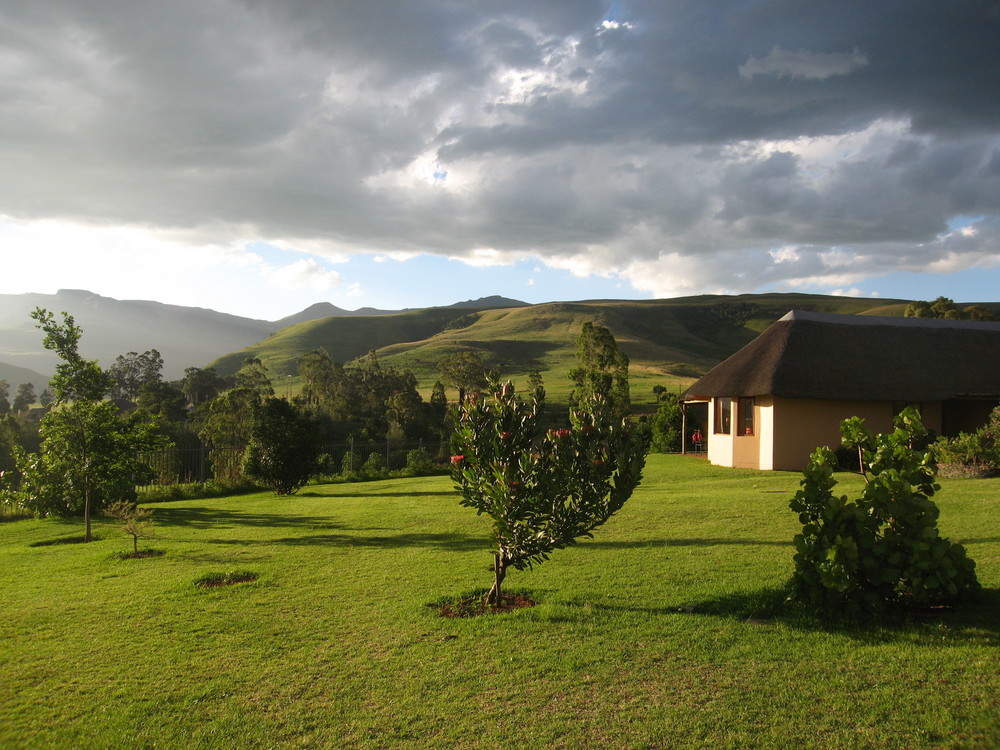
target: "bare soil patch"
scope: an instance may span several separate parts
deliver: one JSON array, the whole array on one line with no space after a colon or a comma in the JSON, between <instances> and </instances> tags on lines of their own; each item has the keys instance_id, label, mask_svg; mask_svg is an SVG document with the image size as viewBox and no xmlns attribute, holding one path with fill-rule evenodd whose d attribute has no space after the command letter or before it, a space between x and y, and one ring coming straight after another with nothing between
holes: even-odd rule
<instances>
[{"instance_id":1,"label":"bare soil patch","mask_svg":"<svg viewBox=\"0 0 1000 750\"><path fill-rule=\"evenodd\" d=\"M437 610L440 616L448 618L462 618L498 614L534 606L536 602L525 594L513 593L501 594L500 601L497 605L486 605L485 600L485 594L478 594L462 597L456 600L430 605Z\"/></svg>"}]
</instances>

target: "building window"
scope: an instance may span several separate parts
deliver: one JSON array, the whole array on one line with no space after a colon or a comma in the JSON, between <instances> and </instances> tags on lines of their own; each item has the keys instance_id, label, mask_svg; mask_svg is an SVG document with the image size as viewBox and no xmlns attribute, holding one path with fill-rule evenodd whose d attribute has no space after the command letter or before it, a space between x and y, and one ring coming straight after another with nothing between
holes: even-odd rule
<instances>
[{"instance_id":1,"label":"building window","mask_svg":"<svg viewBox=\"0 0 1000 750\"><path fill-rule=\"evenodd\" d=\"M732 398L716 398L714 412L714 434L731 434L731 422L732 402Z\"/></svg>"},{"instance_id":2,"label":"building window","mask_svg":"<svg viewBox=\"0 0 1000 750\"><path fill-rule=\"evenodd\" d=\"M751 436L755 434L754 415L754 404L755 402L753 397L740 397L738 401L738 435Z\"/></svg>"}]
</instances>

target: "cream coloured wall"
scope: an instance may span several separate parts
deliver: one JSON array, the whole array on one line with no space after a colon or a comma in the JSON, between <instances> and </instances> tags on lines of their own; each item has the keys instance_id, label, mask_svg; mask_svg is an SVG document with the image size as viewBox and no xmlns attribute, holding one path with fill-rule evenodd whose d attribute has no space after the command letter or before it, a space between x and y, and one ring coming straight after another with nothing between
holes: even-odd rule
<instances>
[{"instance_id":1,"label":"cream coloured wall","mask_svg":"<svg viewBox=\"0 0 1000 750\"><path fill-rule=\"evenodd\" d=\"M734 435L732 439L733 447L733 459L732 466L739 468L748 468L755 469L760 468L761 458L760 409L755 400L754 409L754 434L749 436L741 434ZM737 429L736 420L733 419L734 431Z\"/></svg>"},{"instance_id":2,"label":"cream coloured wall","mask_svg":"<svg viewBox=\"0 0 1000 750\"><path fill-rule=\"evenodd\" d=\"M824 445L834 449L840 446L840 422L854 415L865 419L867 427L874 432L891 432L895 404L887 401L838 401L799 399L784 399L761 395L755 402L755 435L747 436L709 433L708 460L715 465L771 470L801 471L808 463L810 454L819 446ZM940 402L918 404L925 428L940 434L942 426L942 406ZM715 425L714 400L709 405L709 425Z\"/></svg>"},{"instance_id":3,"label":"cream coloured wall","mask_svg":"<svg viewBox=\"0 0 1000 750\"><path fill-rule=\"evenodd\" d=\"M706 434L708 439L707 454L709 462L715 465L726 466L733 466L733 437L729 434L718 434L714 432L716 402L713 398L709 403L708 424Z\"/></svg>"},{"instance_id":4,"label":"cream coloured wall","mask_svg":"<svg viewBox=\"0 0 1000 750\"><path fill-rule=\"evenodd\" d=\"M770 469L800 471L808 464L810 454L819 446L824 445L834 449L841 445L840 422L855 415L864 419L869 430L882 433L891 431L894 414L892 401L838 401L773 398L773 429ZM941 433L941 402L920 404L923 423L927 429Z\"/></svg>"}]
</instances>

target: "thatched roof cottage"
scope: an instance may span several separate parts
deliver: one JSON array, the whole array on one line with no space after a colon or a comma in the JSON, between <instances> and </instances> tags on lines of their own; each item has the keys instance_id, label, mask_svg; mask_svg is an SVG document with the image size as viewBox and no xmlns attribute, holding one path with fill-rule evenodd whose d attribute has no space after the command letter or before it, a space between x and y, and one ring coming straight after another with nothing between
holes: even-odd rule
<instances>
[{"instance_id":1,"label":"thatched roof cottage","mask_svg":"<svg viewBox=\"0 0 1000 750\"><path fill-rule=\"evenodd\" d=\"M792 310L757 338L709 372L685 392L685 402L709 402L708 457L713 464L747 468L801 470L808 462L808 456L818 445L839 446L839 422L854 415L865 418L869 428L882 433L891 429L893 415L909 404L920 409L926 428L945 436L971 431L984 424L991 409L1000 402L1000 323L824 314Z\"/></svg>"}]
</instances>

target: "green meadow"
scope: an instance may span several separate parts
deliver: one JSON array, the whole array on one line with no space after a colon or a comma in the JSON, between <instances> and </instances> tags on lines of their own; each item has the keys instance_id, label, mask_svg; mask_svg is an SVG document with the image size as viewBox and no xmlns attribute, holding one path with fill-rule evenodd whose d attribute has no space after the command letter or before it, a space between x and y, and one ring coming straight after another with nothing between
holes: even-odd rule
<instances>
[{"instance_id":1,"label":"green meadow","mask_svg":"<svg viewBox=\"0 0 1000 750\"><path fill-rule=\"evenodd\" d=\"M698 458L652 455L637 494L591 539L557 553L544 565L508 576L507 587L535 598L534 608L470 619L442 619L431 605L490 584L489 521L461 507L447 477L311 486L290 499L263 494L152 505L158 538L139 542L162 556L121 560L132 541L107 522L96 524L97 542L80 544L80 521L26 520L0 523L0 748L997 748L1000 742L1000 480L941 480L941 532L968 547L985 590L981 601L958 610L915 614L865 626L823 622L784 606L781 588L790 574L797 520L787 506L799 475L715 468ZM254 582L203 588L194 583L230 572L257 574ZM856 486L859 478L844 474L843 487Z\"/></svg>"}]
</instances>

